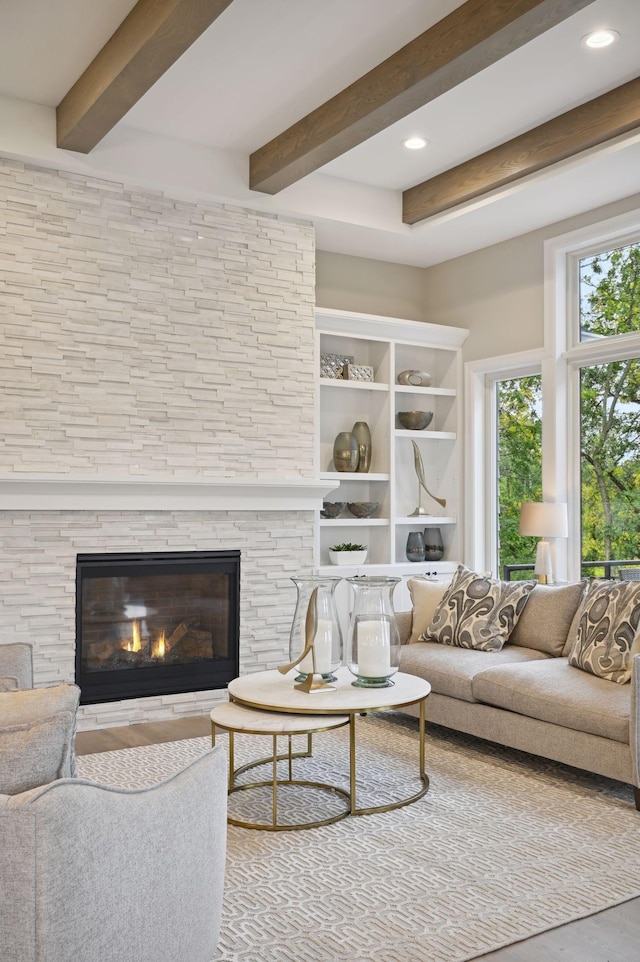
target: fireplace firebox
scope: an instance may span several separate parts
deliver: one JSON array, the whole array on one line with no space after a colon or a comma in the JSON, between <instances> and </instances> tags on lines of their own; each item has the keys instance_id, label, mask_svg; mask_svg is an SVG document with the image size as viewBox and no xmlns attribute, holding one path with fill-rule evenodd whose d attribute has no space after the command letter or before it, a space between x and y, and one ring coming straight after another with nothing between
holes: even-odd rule
<instances>
[{"instance_id":1,"label":"fireplace firebox","mask_svg":"<svg viewBox=\"0 0 640 962\"><path fill-rule=\"evenodd\" d=\"M81 687L81 704L96 704L130 698L223 688L239 673L239 621L240 551L215 551L211 552L184 552L77 555L76 600L76 683Z\"/></svg>"}]
</instances>

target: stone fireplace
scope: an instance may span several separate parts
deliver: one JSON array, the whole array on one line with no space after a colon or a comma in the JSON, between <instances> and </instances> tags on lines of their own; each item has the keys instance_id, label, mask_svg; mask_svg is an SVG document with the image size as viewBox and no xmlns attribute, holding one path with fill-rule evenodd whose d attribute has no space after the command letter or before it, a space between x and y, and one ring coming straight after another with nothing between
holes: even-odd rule
<instances>
[{"instance_id":1,"label":"stone fireplace","mask_svg":"<svg viewBox=\"0 0 640 962\"><path fill-rule=\"evenodd\" d=\"M313 569L314 513L331 486L318 484L314 453L316 350L314 319L314 232L311 223L221 204L173 198L156 190L0 159L0 214L3 218L4 282L0 291L0 395L3 457L0 472L0 624L1 640L33 643L35 685L74 681L76 560L78 555L240 551L239 672L275 668L286 656L296 593L290 576ZM227 696L223 687L121 697L80 705L79 730L203 714Z\"/></svg>"},{"instance_id":2,"label":"stone fireplace","mask_svg":"<svg viewBox=\"0 0 640 962\"><path fill-rule=\"evenodd\" d=\"M76 656L75 679L81 690L81 704L101 703L147 695L159 695L224 688L239 672L239 609L240 551L212 552L166 552L78 555L76 571Z\"/></svg>"}]
</instances>

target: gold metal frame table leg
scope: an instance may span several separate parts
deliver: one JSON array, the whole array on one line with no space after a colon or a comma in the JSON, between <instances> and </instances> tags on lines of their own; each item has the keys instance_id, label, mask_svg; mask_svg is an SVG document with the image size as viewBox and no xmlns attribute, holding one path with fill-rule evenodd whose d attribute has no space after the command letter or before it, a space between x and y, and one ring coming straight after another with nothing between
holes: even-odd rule
<instances>
[{"instance_id":1,"label":"gold metal frame table leg","mask_svg":"<svg viewBox=\"0 0 640 962\"><path fill-rule=\"evenodd\" d=\"M427 792L429 788L429 779L425 770L425 760L426 756L425 747L426 726L425 721L425 698L420 699L419 712L419 777L423 787L419 791L408 797L392 803L364 808L357 808L356 799L357 777L355 717L356 712L351 713L349 725L350 745L349 755L350 759L350 790L351 798L350 815L363 815L386 812L406 806L422 798Z\"/></svg>"}]
</instances>

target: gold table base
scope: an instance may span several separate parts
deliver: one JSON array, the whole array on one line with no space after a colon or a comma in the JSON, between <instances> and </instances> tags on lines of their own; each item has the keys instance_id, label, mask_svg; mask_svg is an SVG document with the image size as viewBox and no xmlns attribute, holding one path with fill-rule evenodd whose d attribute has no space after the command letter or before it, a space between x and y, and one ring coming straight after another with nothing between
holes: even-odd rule
<instances>
[{"instance_id":1,"label":"gold table base","mask_svg":"<svg viewBox=\"0 0 640 962\"><path fill-rule=\"evenodd\" d=\"M307 751L292 752L291 734L286 734L288 741L288 752L278 755L277 740L284 733L272 734L272 755L246 764L235 770L235 734L267 734L263 731L236 731L230 727L226 729L229 735L229 777L228 794L259 788L270 787L272 791L272 819L270 823L246 822L228 815L229 824L240 827L268 831L291 831L308 829L334 823L350 815L357 816L390 811L412 804L424 796L429 788L429 779L425 770L425 696L419 700L419 777L423 788L409 796L388 804L358 808L357 803L356 715L367 715L367 711L341 711L348 715L349 733L349 792L335 785L311 781L293 779L292 759L312 757L312 732L307 731ZM299 823L278 823L278 788L291 785L313 788L345 797L348 804L344 810L325 819ZM238 785L235 780L238 775L264 764L272 764L272 778ZM286 761L288 765L288 778L278 778L277 766L278 761ZM215 727L225 730L226 726L212 723L212 745L215 745Z\"/></svg>"}]
</instances>

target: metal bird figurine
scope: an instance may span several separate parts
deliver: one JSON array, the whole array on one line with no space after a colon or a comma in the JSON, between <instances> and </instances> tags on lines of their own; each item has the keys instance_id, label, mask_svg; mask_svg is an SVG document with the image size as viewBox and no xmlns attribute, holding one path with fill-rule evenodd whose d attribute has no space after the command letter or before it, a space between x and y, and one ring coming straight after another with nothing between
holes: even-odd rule
<instances>
[{"instance_id":1,"label":"metal bird figurine","mask_svg":"<svg viewBox=\"0 0 640 962\"><path fill-rule=\"evenodd\" d=\"M419 484L418 493L418 506L411 516L419 516L427 514L426 510L420 504L421 497L420 496L421 488L435 501L445 508L446 506L446 500L438 497L431 493L426 485L423 462L419 449L415 441L412 441L414 452L414 461L415 469Z\"/></svg>"}]
</instances>

